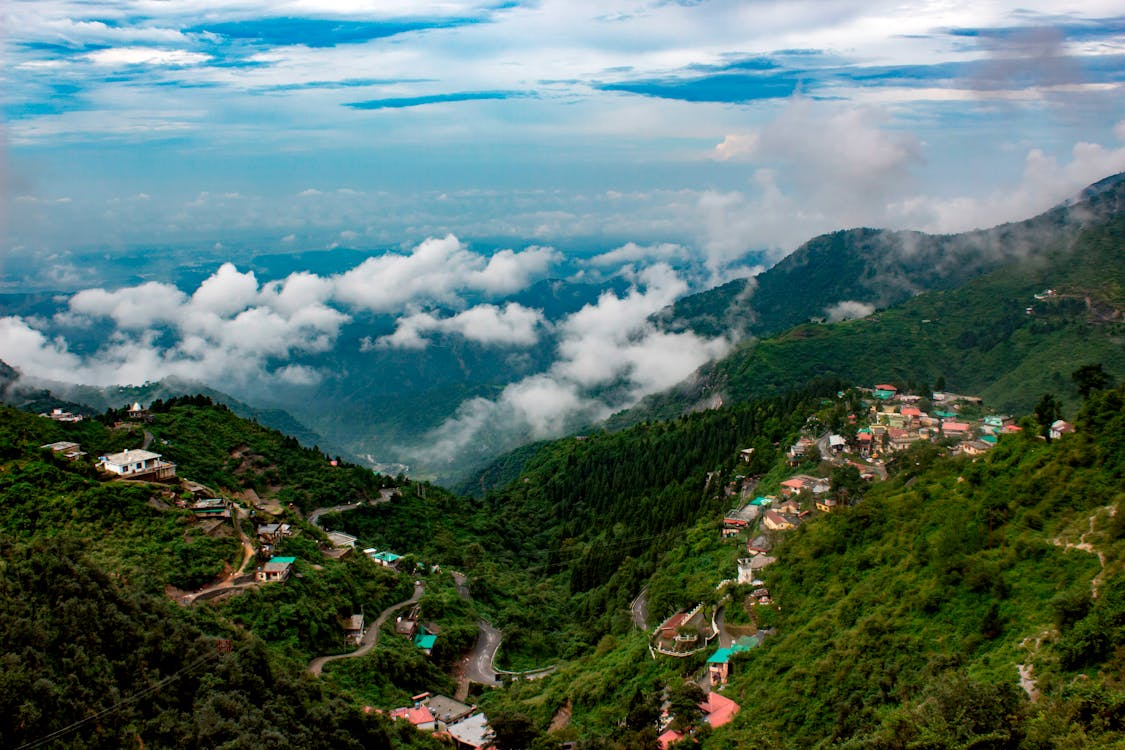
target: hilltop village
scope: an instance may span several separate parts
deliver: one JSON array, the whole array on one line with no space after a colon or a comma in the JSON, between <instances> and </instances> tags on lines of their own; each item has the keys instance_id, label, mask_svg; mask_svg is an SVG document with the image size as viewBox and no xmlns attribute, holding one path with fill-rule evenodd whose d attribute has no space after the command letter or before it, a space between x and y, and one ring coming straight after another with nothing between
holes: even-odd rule
<instances>
[{"instance_id":1,"label":"hilltop village","mask_svg":"<svg viewBox=\"0 0 1125 750\"><path fill-rule=\"evenodd\" d=\"M989 412L980 397L943 392L922 395L905 392L889 382L839 392L835 401L824 401L822 410L809 416L800 436L785 452L785 467L766 476L739 474L726 478L709 474L707 487L732 500L732 508L722 517L719 535L742 551L733 576L718 582L719 602L713 605L702 604L671 614L651 631L649 651L653 658L681 659L707 653L706 667L695 678L702 696L698 706L702 723L714 728L730 722L741 706L720 694L735 668L737 655L756 648L775 631L770 625L783 603L774 600L769 589L769 568L778 561L772 553L790 531L861 500L867 484L888 478L888 465L924 448L949 455L977 456L995 447L1002 436L1024 430L1012 416ZM658 743L663 750L687 736L666 709ZM1072 424L1060 419L1050 423L1048 435L1053 440L1074 431ZM740 450L740 462L751 464L754 448ZM854 408L840 418L843 406Z\"/></svg>"}]
</instances>

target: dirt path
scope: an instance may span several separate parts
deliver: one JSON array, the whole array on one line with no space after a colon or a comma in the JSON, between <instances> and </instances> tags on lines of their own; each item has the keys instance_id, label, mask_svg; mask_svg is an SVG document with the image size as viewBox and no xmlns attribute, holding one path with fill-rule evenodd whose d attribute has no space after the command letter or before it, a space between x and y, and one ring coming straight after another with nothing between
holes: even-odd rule
<instances>
[{"instance_id":1,"label":"dirt path","mask_svg":"<svg viewBox=\"0 0 1125 750\"><path fill-rule=\"evenodd\" d=\"M1101 582L1105 575L1106 557L1104 553L1093 546L1087 539L1095 530L1095 524L1101 510L1107 511L1110 517L1115 517L1117 509L1116 505L1104 507L1089 517L1087 531L1080 536L1077 543L1065 542L1060 536L1051 540L1053 545L1062 547L1066 550L1075 549L1097 556L1101 568L1091 581L1091 598L1097 599Z\"/></svg>"},{"instance_id":2,"label":"dirt path","mask_svg":"<svg viewBox=\"0 0 1125 750\"><path fill-rule=\"evenodd\" d=\"M400 609L418 602L422 596L425 588L421 585L416 585L413 594L409 599L396 603L381 612L376 621L369 626L358 649L349 653L318 657L309 662L307 671L314 675L320 675L324 666L330 662L342 659L360 657L371 651L377 643L382 626L390 616Z\"/></svg>"}]
</instances>

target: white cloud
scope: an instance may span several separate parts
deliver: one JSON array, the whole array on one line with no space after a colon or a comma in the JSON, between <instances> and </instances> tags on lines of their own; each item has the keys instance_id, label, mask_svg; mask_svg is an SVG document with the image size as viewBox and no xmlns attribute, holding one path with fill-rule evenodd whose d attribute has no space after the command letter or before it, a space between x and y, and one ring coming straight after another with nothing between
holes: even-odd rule
<instances>
[{"instance_id":1,"label":"white cloud","mask_svg":"<svg viewBox=\"0 0 1125 750\"><path fill-rule=\"evenodd\" d=\"M1020 182L996 190L982 197L960 196L948 197L915 196L888 205L888 220L895 225L909 225L929 232L948 233L989 227L1034 216L1071 197L1090 184L1108 175L1125 171L1125 145L1113 148L1087 142L1079 142L1072 147L1070 160L1064 163L1038 149L1032 149L1027 153Z\"/></svg>"},{"instance_id":2,"label":"white cloud","mask_svg":"<svg viewBox=\"0 0 1125 750\"><path fill-rule=\"evenodd\" d=\"M589 262L594 266L607 267L619 267L625 264L641 261L674 260L692 257L692 251L683 245L672 243L659 243L647 245L642 245L632 241L621 246L591 258Z\"/></svg>"},{"instance_id":3,"label":"white cloud","mask_svg":"<svg viewBox=\"0 0 1125 750\"><path fill-rule=\"evenodd\" d=\"M87 58L95 65L110 67L117 67L141 65L178 66L197 65L210 60L212 56L202 53L183 50L141 47L119 47L96 50L87 54Z\"/></svg>"},{"instance_id":4,"label":"white cloud","mask_svg":"<svg viewBox=\"0 0 1125 750\"><path fill-rule=\"evenodd\" d=\"M828 322L836 322L862 318L872 314L875 309L874 305L869 304L859 301L849 300L845 300L830 306L825 309L825 314Z\"/></svg>"},{"instance_id":5,"label":"white cloud","mask_svg":"<svg viewBox=\"0 0 1125 750\"><path fill-rule=\"evenodd\" d=\"M407 349L422 349L428 345L427 335L435 333L455 334L472 341L488 346L531 346L538 342L540 330L545 322L541 311L527 308L517 303L510 303L501 308L491 304L478 305L450 317L440 318L428 312L421 312L403 316L396 321L396 331L369 344L365 348L381 347Z\"/></svg>"},{"instance_id":6,"label":"white cloud","mask_svg":"<svg viewBox=\"0 0 1125 750\"><path fill-rule=\"evenodd\" d=\"M336 277L336 298L350 305L375 311L390 311L402 309L408 303L421 301L456 303L461 292L509 293L525 287L531 279L546 272L560 257L552 248L531 247L521 252L501 250L489 258L469 250L453 234L440 238L429 238L421 243L408 255L390 254L369 258L358 266Z\"/></svg>"},{"instance_id":7,"label":"white cloud","mask_svg":"<svg viewBox=\"0 0 1125 750\"><path fill-rule=\"evenodd\" d=\"M63 338L49 339L28 320L7 317L0 331L0 351L28 376L93 385L134 384L174 375L223 385L232 380L242 383L275 376L284 382L312 384L322 376L313 369L284 363L298 353L320 353L332 348L347 315L324 304L333 289L332 282L303 272L260 288L253 274L240 272L231 264L225 264L203 282L190 298L172 286L153 282L116 290L88 289L71 296L67 310L55 318L60 326L77 325L96 319L110 319L116 328L94 352L77 355Z\"/></svg>"}]
</instances>

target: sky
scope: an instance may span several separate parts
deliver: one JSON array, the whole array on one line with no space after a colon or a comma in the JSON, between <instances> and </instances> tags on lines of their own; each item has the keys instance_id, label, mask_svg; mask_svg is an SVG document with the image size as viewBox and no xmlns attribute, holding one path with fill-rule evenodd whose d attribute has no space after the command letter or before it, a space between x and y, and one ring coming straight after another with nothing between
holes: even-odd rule
<instances>
[{"instance_id":1,"label":"sky","mask_svg":"<svg viewBox=\"0 0 1125 750\"><path fill-rule=\"evenodd\" d=\"M365 311L394 316L394 334L363 340L364 349L423 349L436 337L455 334L501 350L531 346L548 330L560 341L552 369L506 390L507 403L545 435L565 410L599 413L585 400L590 385L624 379L632 398L671 384L652 370L677 350L676 378L726 350L732 341L669 339L644 321L678 295L759 271L820 232L864 225L951 233L1030 217L1125 167L1125 21L1120 2L799 0L361 2L356 0L8 0L3 6L0 292L51 290L74 293L52 321L10 314L0 319L0 356L31 374L104 382L135 382L204 369L218 378L316 384L326 376L293 360L334 347L342 326ZM546 277L601 280L623 274L630 288L561 321L500 299ZM373 256L339 272L257 279L246 267L256 254L355 248ZM113 331L99 352L77 352L66 331L97 323ZM212 264L192 288L171 287L167 269L190 263ZM103 268L122 258L138 258L136 272L108 282ZM459 425L469 425L501 401L466 403ZM855 305L825 315L863 314Z\"/></svg>"}]
</instances>

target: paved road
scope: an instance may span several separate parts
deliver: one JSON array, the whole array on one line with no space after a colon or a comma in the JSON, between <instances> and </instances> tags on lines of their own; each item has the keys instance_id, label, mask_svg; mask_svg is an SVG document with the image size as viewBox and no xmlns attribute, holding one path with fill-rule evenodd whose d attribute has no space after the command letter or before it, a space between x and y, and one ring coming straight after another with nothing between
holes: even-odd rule
<instances>
[{"instance_id":1,"label":"paved road","mask_svg":"<svg viewBox=\"0 0 1125 750\"><path fill-rule=\"evenodd\" d=\"M479 631L477 640L465 664L465 675L469 681L497 688L503 684L497 679L493 664L498 649L502 639L502 633L482 618L477 622Z\"/></svg>"},{"instance_id":2,"label":"paved road","mask_svg":"<svg viewBox=\"0 0 1125 750\"><path fill-rule=\"evenodd\" d=\"M334 661L347 658L355 658L365 655L377 644L381 628L385 621L398 610L411 605L419 601L424 591L424 587L420 584L415 586L413 594L409 599L397 603L384 610L373 623L369 625L359 648L354 651L342 654L318 657L310 661L306 671L314 675L320 675L325 664Z\"/></svg>"},{"instance_id":3,"label":"paved road","mask_svg":"<svg viewBox=\"0 0 1125 750\"><path fill-rule=\"evenodd\" d=\"M471 652L462 662L461 678L458 693L467 693L467 683L472 682L498 688L502 683L498 680L493 665L496 652L502 639L502 633L484 619L478 619L478 637ZM469 602L471 598L466 575L455 571L450 571L457 587L459 596Z\"/></svg>"},{"instance_id":4,"label":"paved road","mask_svg":"<svg viewBox=\"0 0 1125 750\"><path fill-rule=\"evenodd\" d=\"M646 585L634 600L631 605L631 615L634 626L642 630L647 631L648 600L648 589Z\"/></svg>"},{"instance_id":5,"label":"paved road","mask_svg":"<svg viewBox=\"0 0 1125 750\"><path fill-rule=\"evenodd\" d=\"M311 512L307 519L309 523L319 527L319 519L321 515L328 513L343 512L350 511L368 504L375 505L386 503L390 501L399 491L395 488L380 490L380 497L369 502L365 501L329 507L318 508Z\"/></svg>"},{"instance_id":6,"label":"paved road","mask_svg":"<svg viewBox=\"0 0 1125 750\"><path fill-rule=\"evenodd\" d=\"M354 503L341 505L330 507L326 507L318 508L311 512L307 519L309 523L319 528L319 519L321 515L328 513L343 512L353 510L366 503L358 502Z\"/></svg>"}]
</instances>

